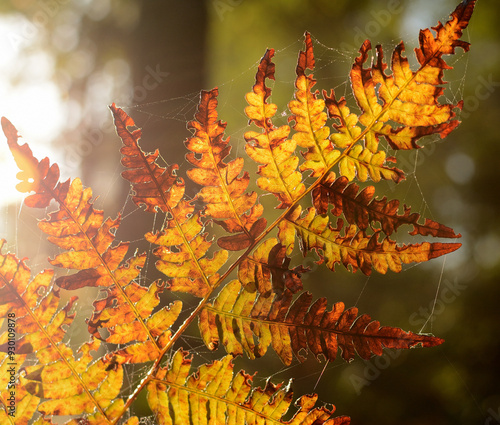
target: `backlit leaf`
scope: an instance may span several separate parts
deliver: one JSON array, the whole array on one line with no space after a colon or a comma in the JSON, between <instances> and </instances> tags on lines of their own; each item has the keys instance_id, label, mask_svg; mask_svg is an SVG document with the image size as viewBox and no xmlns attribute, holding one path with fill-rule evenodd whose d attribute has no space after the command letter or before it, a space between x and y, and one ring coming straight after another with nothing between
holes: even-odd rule
<instances>
[{"instance_id":1,"label":"backlit leaf","mask_svg":"<svg viewBox=\"0 0 500 425\"><path fill-rule=\"evenodd\" d=\"M427 335L421 335L391 327L381 327L378 321L373 321L367 314L359 315L356 307L345 310L343 302L337 302L328 312L326 298L321 298L312 303L312 295L308 292L303 292L293 302L293 294L287 290L281 297L274 294L270 296L248 291L239 281L235 280L226 285L212 305L207 305L201 313L199 325L200 331L207 346L211 349L217 348L220 338L228 353L235 355L246 353L252 359L264 355L270 344L286 366L290 365L294 356L301 361L307 360L302 354L309 350L319 359L321 354L330 361L334 361L340 349L343 360L352 361L356 353L365 360L374 355L381 356L384 348L405 349L420 345L424 347L432 347L443 343L442 339Z\"/></svg>"},{"instance_id":2,"label":"backlit leaf","mask_svg":"<svg viewBox=\"0 0 500 425\"><path fill-rule=\"evenodd\" d=\"M285 208L305 192L305 187L302 181L302 175L297 170L299 159L294 154L296 142L289 139L290 127L286 125L276 128L272 122L278 106L267 102L272 90L266 86L266 79L274 79L275 64L271 61L275 51L270 48L265 54L260 63L252 92L246 94L246 99L249 105L245 108L245 112L251 122L263 130L261 132L249 131L245 133L246 144L245 149L250 158L260 164L258 173L261 177L256 181L259 187L274 194L280 202L278 208Z\"/></svg>"},{"instance_id":3,"label":"backlit leaf","mask_svg":"<svg viewBox=\"0 0 500 425\"><path fill-rule=\"evenodd\" d=\"M265 424L269 423L301 425L311 424L346 425L351 421L346 417L333 417L335 408L315 408L317 395L304 395L296 403L298 410L289 422L282 419L290 407L293 394L289 387L282 384L275 385L270 382L263 388L252 386L252 377L243 371L233 374L234 367L231 356L200 366L196 373L189 375L191 360L185 352L177 351L168 368L160 369L158 376L148 384L148 402L156 417L159 424L190 423L194 425L211 423L232 425L241 424ZM211 418L210 423L206 418Z\"/></svg>"},{"instance_id":4,"label":"backlit leaf","mask_svg":"<svg viewBox=\"0 0 500 425\"><path fill-rule=\"evenodd\" d=\"M194 130L194 135L186 141L187 148L191 151L186 157L189 162L197 167L190 169L187 173L191 180L198 184L203 186L196 197L205 203L203 215L214 218L226 231L237 235L220 238L218 242L221 247L231 250L239 250L248 247L253 239L265 228L266 220L262 217L263 209L262 205L256 203L257 196L255 192L245 193L250 180L249 172L245 172L240 176L244 167L243 158L237 158L227 163L223 161L230 153L229 138L223 139L226 124L217 119L217 100L218 90L214 89L208 92L202 91L197 113L194 120L187 127Z\"/></svg>"},{"instance_id":5,"label":"backlit leaf","mask_svg":"<svg viewBox=\"0 0 500 425\"><path fill-rule=\"evenodd\" d=\"M345 267L354 272L360 270L367 275L371 274L372 269L383 274L390 270L400 273L403 264L424 262L454 251L460 247L460 243L423 242L415 244L399 245L387 236L380 242L379 237L379 230L369 235L352 224L345 227L341 219L335 228L330 223L328 217L317 215L315 208L309 208L303 215L300 207L296 207L280 225L280 239L287 240L292 240L295 232L301 243L300 247L304 255L310 251L315 251L321 262L325 262L326 266L333 271L336 264L342 263Z\"/></svg>"}]
</instances>

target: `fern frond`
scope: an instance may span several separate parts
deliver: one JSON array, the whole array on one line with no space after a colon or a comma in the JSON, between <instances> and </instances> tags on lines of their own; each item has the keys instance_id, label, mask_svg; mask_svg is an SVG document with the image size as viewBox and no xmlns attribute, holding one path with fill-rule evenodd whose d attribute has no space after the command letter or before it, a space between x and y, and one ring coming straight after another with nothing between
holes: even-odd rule
<instances>
[{"instance_id":1,"label":"fern frond","mask_svg":"<svg viewBox=\"0 0 500 425\"><path fill-rule=\"evenodd\" d=\"M184 198L185 187L184 181L173 174L177 166L171 166L167 169L160 167L156 162L159 152L145 154L138 144L142 133L140 129L128 130L136 124L124 111L113 104L111 107L118 133L124 145L120 150L123 155L122 164L129 169L122 173L123 177L130 181L135 192L133 199L136 205L146 205L146 211L153 212L160 210L168 214L168 219L162 230L154 234L149 231L145 236L148 241L159 246L154 253L161 259L157 261L157 268L169 278L169 288L173 291L186 292L199 297L203 297L210 292L214 283L218 281L219 276L217 272L228 259L228 251L219 249L210 259L206 253L214 241L208 239L198 212L194 212L194 206Z\"/></svg>"},{"instance_id":2,"label":"fern frond","mask_svg":"<svg viewBox=\"0 0 500 425\"><path fill-rule=\"evenodd\" d=\"M257 196L255 192L245 193L250 180L248 172L239 177L244 167L244 160L240 157L225 164L224 160L229 154L232 147L228 145L229 139L223 139L226 124L217 119L217 102L218 90L214 89L208 92L202 90L198 109L194 120L188 123L188 128L195 130L194 135L185 142L187 147L191 152L186 155L187 160L197 167L187 171L189 178L198 184L204 186L196 196L205 203L203 214L208 217L214 218L225 230L236 235L222 237L217 240L220 247L232 250L240 250L248 247L255 238L265 229L266 221L262 216L263 206L257 203Z\"/></svg>"},{"instance_id":3,"label":"fern frond","mask_svg":"<svg viewBox=\"0 0 500 425\"><path fill-rule=\"evenodd\" d=\"M344 228L343 221L339 219L337 227L332 227L327 216L319 216L314 208L309 208L304 215L301 207L297 206L279 226L279 239L293 245L295 232L300 240L300 247L304 255L313 249L330 270L334 271L335 265L341 263L354 272L360 269L365 275L370 275L373 267L377 272L384 274L390 269L395 272L400 272L403 264L424 262L454 251L460 247L460 243L425 242L416 244L398 245L387 236L379 243L379 230L370 236L352 224Z\"/></svg>"},{"instance_id":4,"label":"fern frond","mask_svg":"<svg viewBox=\"0 0 500 425\"><path fill-rule=\"evenodd\" d=\"M335 360L338 350L342 349L342 358L347 361L353 360L356 352L362 359L368 359L373 355L383 355L383 348L406 349L420 344L424 347L431 347L441 344L444 340L432 336L416 334L392 327L380 327L379 321L374 321L366 314L358 316L358 311L355 307L345 310L342 302L335 303L331 311L327 311L327 298L320 298L311 304L312 296L309 292L303 292L292 304L293 294L286 290L282 296L265 296L242 287L240 281L234 280L225 286L212 305L207 304L200 315L199 328L207 347L214 349L221 339L227 352L234 355L246 353L251 359L264 356L270 344L286 366L290 365L294 356L302 362L307 359L301 354L309 349L318 359L322 355L331 362Z\"/></svg>"},{"instance_id":5,"label":"fern frond","mask_svg":"<svg viewBox=\"0 0 500 425\"><path fill-rule=\"evenodd\" d=\"M378 200L375 196L375 186L368 186L359 192L359 185L350 183L346 177L342 176L336 179L333 173L329 173L312 192L314 206L319 214L327 214L328 206L332 205L331 213L336 216L343 215L348 223L356 225L361 230L366 230L370 227L374 230L380 230L372 224L379 221L382 230L388 237L402 225L411 225L414 229L408 233L414 235L430 236L445 238L457 238L461 236L448 227L427 218L423 224L417 223L420 217L419 213L411 213L411 208L405 206L403 215L398 214L400 204L398 199L388 201L386 197Z\"/></svg>"},{"instance_id":6,"label":"fern frond","mask_svg":"<svg viewBox=\"0 0 500 425\"><path fill-rule=\"evenodd\" d=\"M191 361L186 352L176 351L168 367L159 369L158 376L148 384L148 402L160 425L173 423L184 424L190 423L194 425L211 423L232 425L243 424L276 424L305 425L309 424L348 425L351 421L346 417L333 417L334 409L324 407L314 408L318 396L312 395L303 396L296 402L298 410L290 421L285 422L282 418L290 407L293 395L289 386L277 385L268 382L265 388L252 388L252 377L241 370L233 376L232 356L228 356L209 364L202 365L196 372L189 376Z\"/></svg>"},{"instance_id":7,"label":"fern frond","mask_svg":"<svg viewBox=\"0 0 500 425\"><path fill-rule=\"evenodd\" d=\"M276 128L272 122L272 117L276 114L277 106L267 102L272 90L266 86L266 78L274 80L275 64L271 61L275 51L271 49L266 52L259 65L256 75L256 81L251 92L246 95L246 99L249 105L244 110L251 123L262 129L261 133L253 131L246 132L244 136L247 143L245 149L250 158L260 164L258 173L262 176L257 180L258 186L262 189L274 194L280 202L277 208L285 208L290 205L305 192L305 187L302 181L302 175L297 170L299 159L294 154L296 142L288 138L291 129L287 124Z\"/></svg>"},{"instance_id":8,"label":"fern frond","mask_svg":"<svg viewBox=\"0 0 500 425\"><path fill-rule=\"evenodd\" d=\"M16 312L15 377L10 369L10 332L1 333L0 339L0 423L46 425L56 416L73 415L67 425L139 425L139 418L128 414L143 395L159 424L242 424L347 425L349 417L333 417L334 409L316 406L317 395L301 396L294 416L285 422L293 398L289 385L267 383L264 388L252 387L252 377L242 370L233 375L233 356L245 353L251 359L265 355L270 346L287 366L309 354L332 361L340 354L346 361L383 354L383 348L435 347L443 339L384 326L338 301L329 311L325 297L314 301L311 294L302 290L301 274L311 270L290 264L297 238L303 255L311 251L332 270L340 263L352 272L400 272L404 264L423 262L456 250L460 243L425 242L399 246L390 236L407 224L410 235L459 238L452 229L400 207L399 200L377 199L373 185L361 189L354 181L404 180L404 173L396 167L390 149L416 149L420 138L427 135L447 136L458 124L455 114L462 104L443 103L443 71L450 68L443 57L470 46L459 39L471 16L476 0L462 1L445 24L421 31L416 56L420 68L411 71L402 42L393 50L390 67L385 62L382 48L378 45L369 66L370 41L364 42L350 72L352 94L360 110L352 113L344 97L315 91L313 42L308 32L297 62L294 100L289 101L290 125L274 126L277 106L270 102L271 88L266 84L275 78L274 49L267 50L259 65L245 112L257 131L245 132L246 153L259 164L257 187L277 197L281 214L268 225L257 193L247 190L251 179L241 158L230 159L229 138L224 139L226 124L217 118L217 89L202 92L194 119L187 124L192 133L187 142L190 179L202 187L194 200L187 197L176 165L160 166L158 150L146 154L139 145L142 132L124 111L112 104L115 125L122 142L123 177L131 183L133 202L145 211L163 215L162 228L145 234L145 240L155 245L156 266L169 280L157 280L145 287L138 283L148 255L137 253L128 258L130 243L115 241L122 217L108 218L94 204L92 192L78 179L59 182L59 169L46 158L38 162L27 145L19 145L16 128L2 117L2 127L20 172L18 190L29 194L24 204L45 209L52 203L57 207L38 226L60 250L49 262L70 272L52 281L53 271L44 271L32 279L24 261L0 252L0 325ZM66 341L68 329L73 323L75 296L62 305L58 289L73 290L92 287L100 291L86 324L91 338L75 349ZM222 343L229 355L191 372L191 359L182 349L172 354L174 346L197 318L202 341L213 351ZM185 321L171 333L183 307L178 300L165 307L159 300L166 289L188 293L201 298L197 306L184 312ZM227 233L216 241L208 236L206 225L215 221ZM9 416L9 387L14 378L16 387L16 419ZM221 273L229 252L243 250ZM237 279L227 283L213 299L216 289L237 272ZM313 207L305 207L311 194ZM389 146L379 146L384 138Z\"/></svg>"}]
</instances>

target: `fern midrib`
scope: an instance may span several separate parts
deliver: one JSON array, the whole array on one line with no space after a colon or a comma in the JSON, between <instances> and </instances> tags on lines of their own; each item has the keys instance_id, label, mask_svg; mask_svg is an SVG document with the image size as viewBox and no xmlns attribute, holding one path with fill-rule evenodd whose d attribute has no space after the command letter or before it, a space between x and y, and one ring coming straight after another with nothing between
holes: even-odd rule
<instances>
[{"instance_id":1,"label":"fern midrib","mask_svg":"<svg viewBox=\"0 0 500 425\"><path fill-rule=\"evenodd\" d=\"M58 345L48 333L43 325L39 321L34 313L21 296L15 289L11 287L10 281L8 281L2 273L1 278L9 289L21 302L33 321L37 324L38 327L50 343L51 346L55 349L59 356L63 361L84 390L87 395L96 407L98 411L102 414L108 424L111 424L106 414L85 384L79 374L58 347ZM18 261L16 271L14 274L12 279L14 279L19 269L19 263Z\"/></svg>"},{"instance_id":2,"label":"fern midrib","mask_svg":"<svg viewBox=\"0 0 500 425\"><path fill-rule=\"evenodd\" d=\"M249 413L260 417L266 421L266 422L271 421L276 424L283 424L280 419L275 419L268 416L260 412L258 412L240 404L230 400L205 392L205 391L190 387L188 387L172 382L162 379L153 378L151 381L158 382L167 386L176 388L177 390L182 391L190 392L196 394L201 397L208 398L227 405L231 405L239 409Z\"/></svg>"}]
</instances>

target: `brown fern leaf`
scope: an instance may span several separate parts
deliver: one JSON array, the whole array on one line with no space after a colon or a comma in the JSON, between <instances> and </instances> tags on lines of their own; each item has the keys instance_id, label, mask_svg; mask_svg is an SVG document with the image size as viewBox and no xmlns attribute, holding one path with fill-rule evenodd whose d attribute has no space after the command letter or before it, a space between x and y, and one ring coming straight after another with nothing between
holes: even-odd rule
<instances>
[{"instance_id":1,"label":"brown fern leaf","mask_svg":"<svg viewBox=\"0 0 500 425\"><path fill-rule=\"evenodd\" d=\"M370 236L353 224L343 229L343 221L339 219L337 227L332 227L327 216L319 216L314 208L309 208L302 216L302 207L296 206L279 226L279 238L281 242L292 247L296 233L301 243L300 247L304 255L308 252L314 250L320 258L320 262L324 262L329 269L334 271L336 264L341 263L354 272L360 269L365 275L370 275L373 267L377 272L384 274L390 269L395 272L400 272L403 264L424 262L454 251L460 247L461 243L433 243L425 242L416 244L400 245L386 237L379 243L379 230Z\"/></svg>"},{"instance_id":2,"label":"brown fern leaf","mask_svg":"<svg viewBox=\"0 0 500 425\"><path fill-rule=\"evenodd\" d=\"M345 310L342 302L335 303L331 311L327 311L327 298L321 298L311 304L312 296L309 292L304 292L292 303L293 294L287 289L282 296L268 296L248 291L239 281L235 280L225 286L212 305L206 304L200 316L199 326L201 335L208 347L214 349L221 338L227 352L234 355L246 353L252 359L264 355L270 344L286 366L290 365L293 359L293 354L301 361L307 360L300 352L309 350L319 359L321 354L330 361L334 361L340 348L344 360L349 361L354 359L356 352L362 359L368 359L373 355L383 355L383 348L408 349L420 344L424 347L431 347L442 344L443 340L432 336L416 334L392 327L381 327L379 321L374 321L366 314L358 316L358 311L355 307ZM221 330L218 331L217 321Z\"/></svg>"},{"instance_id":3,"label":"brown fern leaf","mask_svg":"<svg viewBox=\"0 0 500 425\"><path fill-rule=\"evenodd\" d=\"M384 233L389 236L402 225L407 224L413 227L409 234L447 238L457 238L461 236L454 233L453 229L426 218L424 224L417 223L420 217L419 213L411 213L411 208L405 206L403 215L398 214L400 202L396 199L388 201L386 197L378 200L375 196L375 186L367 186L361 191L356 183L349 184L348 178L342 176L336 179L333 173L329 173L312 192L313 202L318 214L326 214L328 210L328 205L332 205L331 213L336 216L343 214L347 222L355 225L361 230L367 230L370 226L375 230L379 230L373 227L373 222L379 222Z\"/></svg>"},{"instance_id":4,"label":"brown fern leaf","mask_svg":"<svg viewBox=\"0 0 500 425\"><path fill-rule=\"evenodd\" d=\"M276 128L272 122L272 117L276 114L277 106L267 102L272 90L264 84L267 78L274 80L275 64L271 61L275 51L271 49L266 52L259 65L253 90L245 96L249 106L245 107L245 112L251 122L261 128L263 132L247 131L244 136L247 143L245 149L250 158L260 164L258 173L261 177L257 181L258 187L274 194L280 202L277 208L285 208L302 195L305 191L305 187L302 181L302 175L296 169L299 161L298 157L293 154L296 147L296 141L287 139L291 128L287 125Z\"/></svg>"},{"instance_id":5,"label":"brown fern leaf","mask_svg":"<svg viewBox=\"0 0 500 425\"><path fill-rule=\"evenodd\" d=\"M209 364L202 365L196 372L189 376L191 361L187 353L179 350L174 355L168 367L160 369L156 377L148 385L148 403L160 425L174 423L185 424L190 423L194 425L207 424L207 417L213 419L213 424L226 424L230 425L266 423L298 425L320 424L333 425L348 425L351 420L347 417L333 417L335 408L329 409L325 407L314 408L318 395L304 395L296 403L298 410L290 421L285 422L282 418L289 409L293 396L289 386L275 385L268 381L266 388L252 387L252 376L240 371L233 376L232 356L228 356Z\"/></svg>"},{"instance_id":6,"label":"brown fern leaf","mask_svg":"<svg viewBox=\"0 0 500 425\"><path fill-rule=\"evenodd\" d=\"M0 314L7 322L7 330L0 335L0 349L5 355L0 362L0 399L4 406L11 406L15 408L14 415L9 415L10 409L0 410L0 423L11 423L8 417L15 416L15 423L29 423L36 411L49 415L66 415L79 414L86 411L100 418L98 422L90 420L89 424L98 424L109 423L112 418L111 404L119 402L123 405L123 400L116 400L123 384L123 371L119 366L113 374L106 373L106 360L95 361L89 351L98 349L101 342L95 341L83 345L76 353L62 340L66 335L65 328L70 326L75 316L71 311L77 298L73 296L63 308L59 308L60 301L59 290L52 286L53 270L45 270L30 281L30 271L24 262L19 260L12 254L4 254L0 252ZM36 356L37 362L36 366L31 366L32 361L24 363L29 355ZM15 374L23 365L24 374L17 380ZM13 404L8 401L12 395L12 388L15 399ZM1 241L0 250L5 242Z\"/></svg>"},{"instance_id":7,"label":"brown fern leaf","mask_svg":"<svg viewBox=\"0 0 500 425\"><path fill-rule=\"evenodd\" d=\"M194 212L194 206L184 199L185 186L183 180L176 177L174 171L178 166L172 166L167 169L160 167L156 162L159 152L145 154L138 144L142 132L138 129L130 131L128 127L135 127L135 123L124 111L113 104L111 108L114 116L118 134L121 138L125 146L121 148L122 164L129 169L122 173L123 177L130 181L135 192L133 199L136 205L146 205L146 211L154 212L158 209L168 214L169 218L161 231L154 234L150 232L145 235L148 241L160 246L154 252L160 259L156 264L159 271L169 277L169 290L185 292L202 298L211 291L212 285L219 280L218 271L227 260L229 253L225 250L219 250L210 259L206 253L214 241L208 240L198 212Z\"/></svg>"},{"instance_id":8,"label":"brown fern leaf","mask_svg":"<svg viewBox=\"0 0 500 425\"><path fill-rule=\"evenodd\" d=\"M194 135L186 141L186 146L191 152L186 155L187 160L197 167L187 171L189 178L198 184L204 186L196 196L205 203L203 214L208 217L214 218L225 230L236 235L218 238L218 243L220 247L232 250L240 250L248 247L255 238L265 229L266 221L262 216L263 210L262 205L256 204L257 196L256 192L245 193L250 180L248 172L239 177L244 167L244 160L240 157L225 164L224 159L230 154L229 138L223 139L226 124L217 119L217 103L218 89L214 89L208 92L202 90L199 106L194 120L188 123L189 128L194 130Z\"/></svg>"},{"instance_id":9,"label":"brown fern leaf","mask_svg":"<svg viewBox=\"0 0 500 425\"><path fill-rule=\"evenodd\" d=\"M138 142L142 134L142 130L138 128L130 132L128 127L135 127L134 121L121 109L112 104L110 108L113 114L116 130L124 145L120 150L123 156L121 162L128 169L122 172L122 176L131 183L135 193L132 199L139 206L144 205L149 213L159 210L167 214L172 205L176 205L184 195L184 188L183 181L174 174L178 167L175 163L167 168L160 167L155 163L159 155L159 151L147 154L140 149Z\"/></svg>"}]
</instances>

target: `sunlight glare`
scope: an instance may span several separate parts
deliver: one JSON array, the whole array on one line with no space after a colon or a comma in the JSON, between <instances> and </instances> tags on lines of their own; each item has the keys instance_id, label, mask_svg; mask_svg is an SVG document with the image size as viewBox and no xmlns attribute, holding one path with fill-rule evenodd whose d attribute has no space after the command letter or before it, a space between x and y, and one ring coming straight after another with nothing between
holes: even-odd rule
<instances>
[{"instance_id":1,"label":"sunlight glare","mask_svg":"<svg viewBox=\"0 0 500 425\"><path fill-rule=\"evenodd\" d=\"M0 71L2 75L0 82L0 115L9 119L18 130L22 137L21 143L28 142L35 156L39 159L47 156L51 159L51 163L60 160L61 154L51 147L51 143L59 134L63 128L65 121L65 114L61 95L56 84L51 79L54 69L53 60L47 52L32 48L33 40L26 39L25 44L15 47L9 41L9 35L14 34L26 18L19 15L0 18L0 48L2 52L0 59ZM0 168L4 177L0 180L0 203L3 206L22 199L26 196L18 192L15 187L18 182L16 176L18 169L7 146L5 139L2 133L0 145Z\"/></svg>"}]
</instances>

